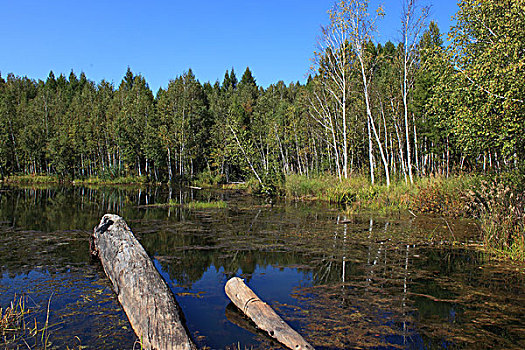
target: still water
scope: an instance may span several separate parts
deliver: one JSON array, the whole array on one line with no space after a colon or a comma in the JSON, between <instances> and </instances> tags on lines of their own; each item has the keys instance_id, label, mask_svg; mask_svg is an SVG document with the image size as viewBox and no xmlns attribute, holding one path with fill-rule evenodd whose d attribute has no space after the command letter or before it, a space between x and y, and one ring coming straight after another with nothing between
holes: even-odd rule
<instances>
[{"instance_id":1,"label":"still water","mask_svg":"<svg viewBox=\"0 0 525 350\"><path fill-rule=\"evenodd\" d=\"M224 292L224 284L231 276L241 276L253 290L318 349L374 349L525 348L525 266L492 262L476 248L478 229L475 222L446 220L442 218L366 215L345 215L343 208L316 203L278 203L271 205L237 191L198 191L186 189L119 187L5 187L0 190L0 307L4 308L16 298L22 298L29 313L25 319L41 329L48 318L47 348L131 349L140 347L99 263L90 259L88 236L105 212L123 216L171 288L183 310L189 330L200 347L211 349L276 349L280 346L256 330L229 302ZM155 207L170 201L175 203L226 201L227 208L194 210L183 206ZM42 347L42 338L27 335L7 347Z\"/></svg>"}]
</instances>

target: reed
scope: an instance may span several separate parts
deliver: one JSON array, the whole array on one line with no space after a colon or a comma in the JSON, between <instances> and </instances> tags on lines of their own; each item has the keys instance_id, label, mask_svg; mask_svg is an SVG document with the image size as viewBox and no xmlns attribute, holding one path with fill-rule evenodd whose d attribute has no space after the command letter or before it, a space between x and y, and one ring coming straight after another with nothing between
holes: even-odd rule
<instances>
[{"instance_id":1,"label":"reed","mask_svg":"<svg viewBox=\"0 0 525 350\"><path fill-rule=\"evenodd\" d=\"M15 295L13 301L4 309L0 307L0 347L8 348L47 349L49 345L50 330L52 327L49 322L51 296L48 301L45 317L45 321L44 325L40 326L36 317L39 312L38 308L29 308L26 303L26 298L23 296L18 297ZM34 315L30 319L28 315Z\"/></svg>"}]
</instances>

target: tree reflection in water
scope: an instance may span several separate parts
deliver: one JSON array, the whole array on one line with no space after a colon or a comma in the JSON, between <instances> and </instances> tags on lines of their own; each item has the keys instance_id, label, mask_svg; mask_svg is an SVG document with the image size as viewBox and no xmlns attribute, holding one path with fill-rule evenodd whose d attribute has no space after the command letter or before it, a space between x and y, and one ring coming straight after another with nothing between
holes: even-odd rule
<instances>
[{"instance_id":1,"label":"tree reflection in water","mask_svg":"<svg viewBox=\"0 0 525 350\"><path fill-rule=\"evenodd\" d=\"M83 281L81 290L38 282L43 300L57 287L78 307L72 308L69 302L58 303L53 312L78 328L57 330L54 337L94 339L87 326L79 326L88 321L81 310L102 310L98 317L89 317L89 322L106 318L116 327L122 327L123 315L114 312L118 305L110 296L107 282L90 261L87 245L88 234L105 212L122 214L180 300L191 330L201 344L221 349L240 340L241 346L268 348L277 347L259 334L253 334L225 309L229 302L223 292L224 283L231 276L240 275L294 327L318 349L369 348L405 348L486 347L525 348L525 293L523 269L488 261L484 255L464 243L476 238L475 225L459 221L443 222L442 218L417 217L345 216L340 208L319 204L279 203L272 207L237 192L198 191L163 187L28 187L23 188L4 188L0 193L0 261L3 277L2 304L16 291L35 291L30 278L19 284L20 277L47 271L60 279L60 286L72 285L73 279ZM182 204L194 201L226 201L229 207L220 209L190 210ZM104 289L104 308L94 295ZM170 202L179 206L154 207Z\"/></svg>"}]
</instances>

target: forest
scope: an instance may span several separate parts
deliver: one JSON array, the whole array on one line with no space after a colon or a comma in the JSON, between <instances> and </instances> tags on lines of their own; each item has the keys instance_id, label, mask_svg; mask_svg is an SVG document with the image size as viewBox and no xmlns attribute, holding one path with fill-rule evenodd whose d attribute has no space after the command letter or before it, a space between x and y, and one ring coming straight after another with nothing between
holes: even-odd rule
<instances>
[{"instance_id":1,"label":"forest","mask_svg":"<svg viewBox=\"0 0 525 350\"><path fill-rule=\"evenodd\" d=\"M190 69L171 80L166 88L160 88L154 95L144 76L134 74L129 67L118 87L107 81L93 82L84 73L55 76L52 70L45 81L8 74L0 77L0 178L5 179L17 175L42 175L65 181L93 179L108 180L126 178L141 182L176 182L200 179L216 184L252 180L262 188L279 187L290 176L314 177L329 176L342 182L355 176L367 177L370 185L379 184L388 187L393 183L411 184L425 178L483 174L523 178L525 152L525 3L520 0L460 0L453 27L446 38L429 18L429 9L412 0L404 1L400 42L376 43L375 24L382 16L382 9L369 9L367 0L340 0L329 12L330 23L322 29L307 82L286 84L281 81L266 87L259 86L251 70L247 68L239 79L233 68L226 70L223 81L201 83ZM515 216L523 229L523 201L519 199ZM519 181L513 191L520 198Z\"/></svg>"}]
</instances>

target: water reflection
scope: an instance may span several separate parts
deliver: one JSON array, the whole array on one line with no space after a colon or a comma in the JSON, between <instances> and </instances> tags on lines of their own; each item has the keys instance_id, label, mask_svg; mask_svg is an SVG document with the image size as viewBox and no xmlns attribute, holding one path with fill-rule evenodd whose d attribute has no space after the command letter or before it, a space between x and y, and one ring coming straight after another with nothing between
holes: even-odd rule
<instances>
[{"instance_id":1,"label":"water reflection","mask_svg":"<svg viewBox=\"0 0 525 350\"><path fill-rule=\"evenodd\" d=\"M239 192L207 191L161 187L113 187L109 188L63 187L27 188L5 188L0 191L0 223L1 307L12 300L14 294L23 292L41 305L53 294L53 318L62 325L52 333L55 344L72 346L77 335L85 346L109 348L132 348L135 340L98 264L90 261L86 237L105 212L116 213L124 217L154 261L156 266L177 296L188 321L188 325L199 345L225 349L233 344L263 349L280 347L252 328L231 307L222 289L228 278L235 275L243 276L252 288L319 349L368 348L427 348L476 347L481 338L487 347L521 348L525 347L525 294L523 269L501 266L487 261L484 255L462 244L451 244L452 240L465 242L476 237L476 226L466 222L445 222L440 218L383 218L376 216L345 216L340 209L317 204L285 203L269 206ZM222 209L189 210L184 204L194 201L226 201L229 207ZM168 202L180 204L176 206L154 206Z\"/></svg>"}]
</instances>

